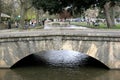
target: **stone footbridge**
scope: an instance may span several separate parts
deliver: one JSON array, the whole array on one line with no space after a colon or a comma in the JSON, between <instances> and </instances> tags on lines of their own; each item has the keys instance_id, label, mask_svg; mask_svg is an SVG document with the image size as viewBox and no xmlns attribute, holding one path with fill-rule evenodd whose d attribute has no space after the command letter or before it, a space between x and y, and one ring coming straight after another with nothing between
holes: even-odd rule
<instances>
[{"instance_id":1,"label":"stone footbridge","mask_svg":"<svg viewBox=\"0 0 120 80\"><path fill-rule=\"evenodd\" d=\"M43 51L54 50L68 50L77 51L88 55L98 60L104 64L111 69L119 69L120 67L120 31L118 30L95 30L89 29L91 30L45 30L27 31L11 31L13 32L8 31L4 32L0 32L0 68L10 68L19 61L27 56Z\"/></svg>"}]
</instances>

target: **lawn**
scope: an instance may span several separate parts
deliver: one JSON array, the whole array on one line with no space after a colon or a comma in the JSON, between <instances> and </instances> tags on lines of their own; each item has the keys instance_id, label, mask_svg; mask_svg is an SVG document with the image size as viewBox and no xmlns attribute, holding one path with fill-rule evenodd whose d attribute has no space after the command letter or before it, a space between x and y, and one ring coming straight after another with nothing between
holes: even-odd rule
<instances>
[{"instance_id":1,"label":"lawn","mask_svg":"<svg viewBox=\"0 0 120 80\"><path fill-rule=\"evenodd\" d=\"M72 25L81 26L92 28L97 29L108 29L107 24L106 26L106 24L100 23L99 22L99 26L95 26L91 24L90 26L86 24L88 23L84 22L71 22ZM116 24L116 26L109 28L110 29L120 29L120 23L118 24Z\"/></svg>"}]
</instances>

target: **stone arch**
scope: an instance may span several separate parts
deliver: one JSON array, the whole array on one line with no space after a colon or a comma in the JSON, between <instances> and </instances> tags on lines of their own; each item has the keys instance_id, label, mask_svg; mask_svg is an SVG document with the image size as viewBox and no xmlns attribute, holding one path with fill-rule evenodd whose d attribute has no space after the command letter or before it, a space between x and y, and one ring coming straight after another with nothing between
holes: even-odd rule
<instances>
[{"instance_id":1,"label":"stone arch","mask_svg":"<svg viewBox=\"0 0 120 80\"><path fill-rule=\"evenodd\" d=\"M108 42L96 41L90 41L84 40L86 41L78 40L64 40L62 46L62 50L70 50L80 52L89 56L95 59L105 65L106 67L111 68L110 64L109 63L109 43Z\"/></svg>"},{"instance_id":2,"label":"stone arch","mask_svg":"<svg viewBox=\"0 0 120 80\"><path fill-rule=\"evenodd\" d=\"M2 64L0 66L6 67L8 68L15 64L17 62L25 57L38 52L46 50L68 50L80 52L88 55L96 59L104 64L109 67L110 67L110 65L108 61L109 61L109 54L106 54L106 51L110 52L108 50L108 44L109 46L108 42L104 42L88 41L84 41L73 39L73 40L66 37L66 39L63 38L65 37L61 37L57 36L58 37L52 37L52 38L50 37L46 38L48 37L43 38L40 40L26 40L26 39L22 41L10 42L2 43L1 46L2 47L0 51L1 51L3 58L5 64L6 62L6 65ZM102 51L99 50L104 50Z\"/></svg>"},{"instance_id":3,"label":"stone arch","mask_svg":"<svg viewBox=\"0 0 120 80\"><path fill-rule=\"evenodd\" d=\"M89 60L93 59L91 60L95 61L93 63L96 61L104 67L108 69L110 68L105 64L99 60L97 59L96 58L84 53L80 53L83 54L84 54L84 55L89 57ZM29 57L34 54L39 54L37 53L41 54L41 52L44 52L42 51L38 52L24 56L24 57L18 60L9 67L12 68L18 63L22 60ZM73 52L77 52L79 51L69 50L61 50L63 51L69 51ZM61 51L59 50L48 50L49 51ZM43 50L46 51L47 51L47 50Z\"/></svg>"},{"instance_id":4,"label":"stone arch","mask_svg":"<svg viewBox=\"0 0 120 80\"><path fill-rule=\"evenodd\" d=\"M10 67L10 68L14 68L16 65L18 63L22 60L34 54L30 54L28 55L27 55L20 59L16 60L16 62L12 63Z\"/></svg>"}]
</instances>

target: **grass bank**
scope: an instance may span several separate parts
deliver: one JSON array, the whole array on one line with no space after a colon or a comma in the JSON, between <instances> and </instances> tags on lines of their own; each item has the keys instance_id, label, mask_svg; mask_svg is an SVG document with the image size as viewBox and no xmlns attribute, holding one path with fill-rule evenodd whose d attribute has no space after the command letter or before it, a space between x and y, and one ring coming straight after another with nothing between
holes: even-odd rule
<instances>
[{"instance_id":1,"label":"grass bank","mask_svg":"<svg viewBox=\"0 0 120 80\"><path fill-rule=\"evenodd\" d=\"M90 28L99 29L108 29L107 24L106 26L106 24L100 23L99 22L99 26L95 26L91 24L89 27L86 22L71 22L71 25L82 26ZM117 25L110 28L109 29L120 29L120 23L119 24L115 24Z\"/></svg>"}]
</instances>

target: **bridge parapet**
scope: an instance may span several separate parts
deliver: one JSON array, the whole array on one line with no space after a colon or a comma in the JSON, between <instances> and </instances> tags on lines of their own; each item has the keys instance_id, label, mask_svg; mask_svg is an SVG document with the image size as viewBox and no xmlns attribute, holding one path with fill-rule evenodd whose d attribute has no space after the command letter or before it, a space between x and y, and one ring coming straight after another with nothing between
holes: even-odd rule
<instances>
[{"instance_id":1,"label":"bridge parapet","mask_svg":"<svg viewBox=\"0 0 120 80\"><path fill-rule=\"evenodd\" d=\"M44 28L47 29L55 29L53 28L57 29L61 29L66 27L70 27L70 26L69 22L48 22L47 24L46 22Z\"/></svg>"}]
</instances>

